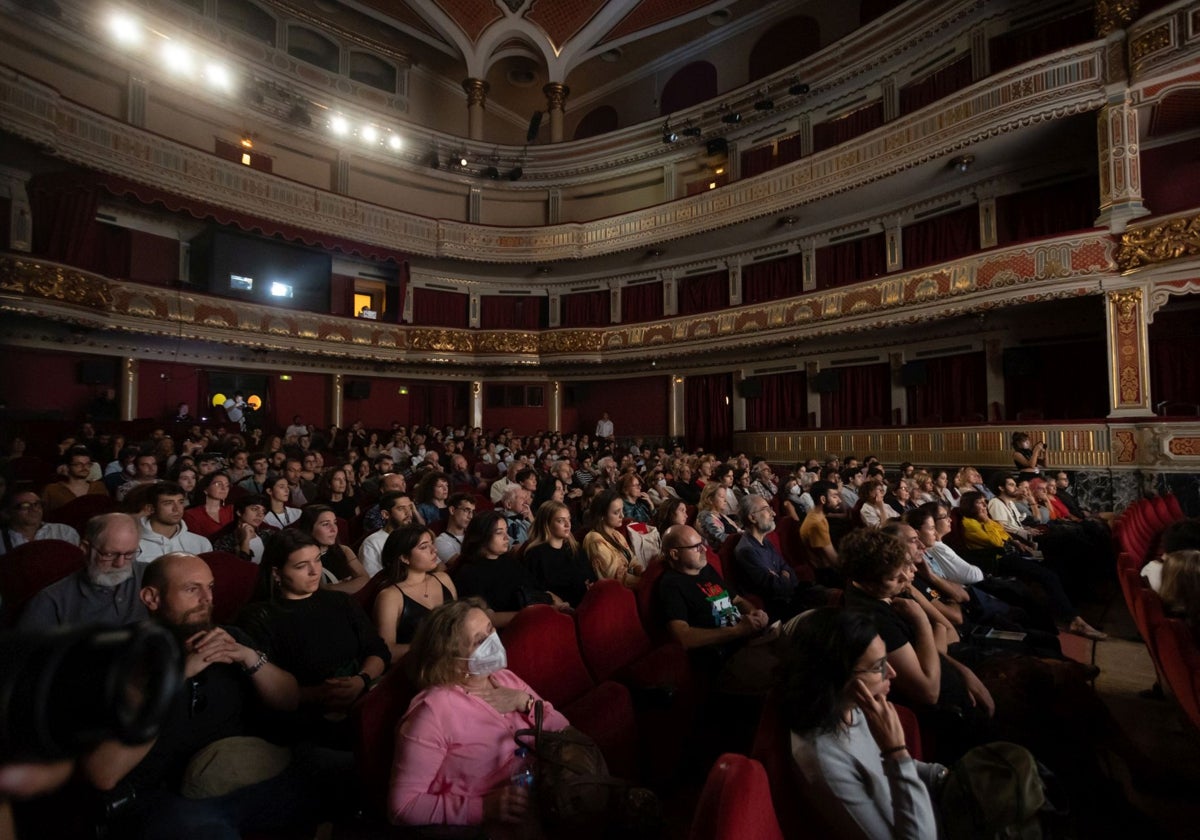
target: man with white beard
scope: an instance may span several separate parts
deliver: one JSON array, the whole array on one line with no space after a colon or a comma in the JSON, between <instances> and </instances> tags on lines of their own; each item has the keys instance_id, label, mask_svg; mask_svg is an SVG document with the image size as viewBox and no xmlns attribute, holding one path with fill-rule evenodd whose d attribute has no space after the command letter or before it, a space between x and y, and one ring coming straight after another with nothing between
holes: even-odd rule
<instances>
[{"instance_id":1,"label":"man with white beard","mask_svg":"<svg viewBox=\"0 0 1200 840\"><path fill-rule=\"evenodd\" d=\"M87 556L86 567L45 588L31 599L20 620L19 627L23 630L44 630L66 625L93 624L121 626L147 618L147 610L139 595L144 564L138 564L140 532L136 518L120 512L93 517L87 524L81 546Z\"/></svg>"}]
</instances>

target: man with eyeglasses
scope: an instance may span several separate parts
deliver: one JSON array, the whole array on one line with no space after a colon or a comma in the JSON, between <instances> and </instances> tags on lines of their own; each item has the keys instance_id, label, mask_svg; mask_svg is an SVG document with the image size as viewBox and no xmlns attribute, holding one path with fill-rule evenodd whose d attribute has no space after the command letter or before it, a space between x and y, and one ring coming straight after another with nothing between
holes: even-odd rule
<instances>
[{"instance_id":1,"label":"man with eyeglasses","mask_svg":"<svg viewBox=\"0 0 1200 840\"><path fill-rule=\"evenodd\" d=\"M457 493L450 496L447 502L449 513L444 531L437 536L434 544L439 560L443 565L447 564L461 553L463 538L476 510L476 505L472 495L465 493Z\"/></svg>"},{"instance_id":2,"label":"man with eyeglasses","mask_svg":"<svg viewBox=\"0 0 1200 840\"><path fill-rule=\"evenodd\" d=\"M66 480L48 484L43 493L44 512L48 513L71 502L76 498L86 495L108 495L107 489L101 480L90 480L93 463L91 454L86 446L75 446L69 449L66 456Z\"/></svg>"},{"instance_id":3,"label":"man with eyeglasses","mask_svg":"<svg viewBox=\"0 0 1200 840\"><path fill-rule=\"evenodd\" d=\"M135 562L140 554L138 523L131 515L112 513L93 517L88 523L80 546L86 554L86 567L45 588L31 600L21 617L19 627L23 630L44 630L66 625L93 624L120 626L144 619L148 613L138 596L141 585L141 564Z\"/></svg>"},{"instance_id":4,"label":"man with eyeglasses","mask_svg":"<svg viewBox=\"0 0 1200 840\"><path fill-rule=\"evenodd\" d=\"M43 503L36 493L30 490L14 492L8 507L8 526L0 532L0 556L27 542L52 539L65 541L75 545L79 545L79 536L75 529L62 523L44 523L43 518Z\"/></svg>"},{"instance_id":5,"label":"man with eyeglasses","mask_svg":"<svg viewBox=\"0 0 1200 840\"><path fill-rule=\"evenodd\" d=\"M768 501L759 495L749 494L742 499L740 507L745 530L735 549L734 557L745 591L761 598L771 620L787 620L807 608L820 605L824 600L822 593L810 592L811 586L798 580L794 571L767 537L776 528L775 515ZM816 597L810 604L809 594Z\"/></svg>"}]
</instances>

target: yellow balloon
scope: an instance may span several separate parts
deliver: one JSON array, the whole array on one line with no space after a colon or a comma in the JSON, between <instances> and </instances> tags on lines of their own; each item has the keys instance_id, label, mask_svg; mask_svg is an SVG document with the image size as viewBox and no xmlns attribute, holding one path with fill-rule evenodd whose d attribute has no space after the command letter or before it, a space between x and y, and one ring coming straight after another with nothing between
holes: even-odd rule
<instances>
[{"instance_id":1,"label":"yellow balloon","mask_svg":"<svg viewBox=\"0 0 1200 840\"><path fill-rule=\"evenodd\" d=\"M219 407L223 406L227 398L223 393L218 393L213 396L212 401L212 406Z\"/></svg>"},{"instance_id":2,"label":"yellow balloon","mask_svg":"<svg viewBox=\"0 0 1200 840\"><path fill-rule=\"evenodd\" d=\"M262 404L262 400L257 394L253 394L247 399L247 403L255 410L259 410Z\"/></svg>"}]
</instances>

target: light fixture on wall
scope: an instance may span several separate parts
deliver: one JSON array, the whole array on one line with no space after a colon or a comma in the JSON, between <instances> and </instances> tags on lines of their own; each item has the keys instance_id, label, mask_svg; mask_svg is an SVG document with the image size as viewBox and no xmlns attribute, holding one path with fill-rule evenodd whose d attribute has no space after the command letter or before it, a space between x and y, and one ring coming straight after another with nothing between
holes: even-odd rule
<instances>
[{"instance_id":1,"label":"light fixture on wall","mask_svg":"<svg viewBox=\"0 0 1200 840\"><path fill-rule=\"evenodd\" d=\"M723 115L721 118L724 123L732 125L740 123L741 120L741 116L739 112L730 112Z\"/></svg>"},{"instance_id":2,"label":"light fixture on wall","mask_svg":"<svg viewBox=\"0 0 1200 840\"><path fill-rule=\"evenodd\" d=\"M788 93L793 96L799 96L807 94L810 90L810 86L806 83L795 81L788 89Z\"/></svg>"},{"instance_id":3,"label":"light fixture on wall","mask_svg":"<svg viewBox=\"0 0 1200 840\"><path fill-rule=\"evenodd\" d=\"M970 170L975 161L974 155L963 155L956 158L951 161L951 167L960 174L965 174Z\"/></svg>"},{"instance_id":4,"label":"light fixture on wall","mask_svg":"<svg viewBox=\"0 0 1200 840\"><path fill-rule=\"evenodd\" d=\"M662 133L662 140L664 144L674 144L679 138L679 134L670 128L669 121L664 122Z\"/></svg>"}]
</instances>

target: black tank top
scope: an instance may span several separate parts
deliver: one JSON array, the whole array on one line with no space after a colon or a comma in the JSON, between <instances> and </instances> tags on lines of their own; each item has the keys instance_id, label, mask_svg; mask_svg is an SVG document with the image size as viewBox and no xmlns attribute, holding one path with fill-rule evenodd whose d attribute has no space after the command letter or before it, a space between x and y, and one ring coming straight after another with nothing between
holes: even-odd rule
<instances>
[{"instance_id":1,"label":"black tank top","mask_svg":"<svg viewBox=\"0 0 1200 840\"><path fill-rule=\"evenodd\" d=\"M407 644L411 643L418 625L431 610L401 591L403 598L403 604L402 611L397 623L396 644ZM442 590L442 604L454 600L454 596L440 579L435 578ZM399 584L393 584L399 590Z\"/></svg>"}]
</instances>

